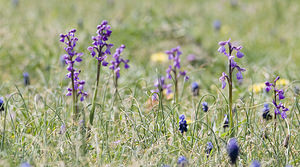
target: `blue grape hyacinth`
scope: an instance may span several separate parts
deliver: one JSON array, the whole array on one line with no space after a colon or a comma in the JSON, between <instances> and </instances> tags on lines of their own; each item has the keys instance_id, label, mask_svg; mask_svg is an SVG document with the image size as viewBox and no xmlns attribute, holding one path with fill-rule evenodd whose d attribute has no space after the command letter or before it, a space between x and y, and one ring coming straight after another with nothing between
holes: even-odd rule
<instances>
[{"instance_id":1,"label":"blue grape hyacinth","mask_svg":"<svg viewBox=\"0 0 300 167\"><path fill-rule=\"evenodd\" d=\"M209 111L208 110L208 103L207 102L203 102L202 105L202 110L205 112Z\"/></svg>"},{"instance_id":2,"label":"blue grape hyacinth","mask_svg":"<svg viewBox=\"0 0 300 167\"><path fill-rule=\"evenodd\" d=\"M208 158L213 148L213 146L212 142L208 142L206 148L206 149L205 151L207 156Z\"/></svg>"},{"instance_id":3,"label":"blue grape hyacinth","mask_svg":"<svg viewBox=\"0 0 300 167\"><path fill-rule=\"evenodd\" d=\"M272 117L269 112L270 112L269 106L270 105L266 103L265 105L264 103L263 114L262 115L263 119L268 120L272 119Z\"/></svg>"},{"instance_id":4,"label":"blue grape hyacinth","mask_svg":"<svg viewBox=\"0 0 300 167\"><path fill-rule=\"evenodd\" d=\"M2 97L0 97L0 111L4 111L4 102Z\"/></svg>"},{"instance_id":5,"label":"blue grape hyacinth","mask_svg":"<svg viewBox=\"0 0 300 167\"><path fill-rule=\"evenodd\" d=\"M254 160L253 160L250 166L251 167L260 167L261 166L259 162L260 161Z\"/></svg>"},{"instance_id":6,"label":"blue grape hyacinth","mask_svg":"<svg viewBox=\"0 0 300 167\"><path fill-rule=\"evenodd\" d=\"M26 86L30 85L30 81L29 74L28 72L24 72L23 74L24 84Z\"/></svg>"},{"instance_id":7,"label":"blue grape hyacinth","mask_svg":"<svg viewBox=\"0 0 300 167\"><path fill-rule=\"evenodd\" d=\"M179 122L179 129L182 134L185 132L187 132L187 125L188 127L187 122L185 119L185 114L184 116L183 114L179 116L180 121Z\"/></svg>"},{"instance_id":8,"label":"blue grape hyacinth","mask_svg":"<svg viewBox=\"0 0 300 167\"><path fill-rule=\"evenodd\" d=\"M193 94L193 96L198 96L199 94L199 86L197 82L193 82L191 85L191 89Z\"/></svg>"},{"instance_id":9,"label":"blue grape hyacinth","mask_svg":"<svg viewBox=\"0 0 300 167\"><path fill-rule=\"evenodd\" d=\"M181 155L178 159L177 163L179 167L183 167L187 166L188 162L186 158L187 157L182 156Z\"/></svg>"},{"instance_id":10,"label":"blue grape hyacinth","mask_svg":"<svg viewBox=\"0 0 300 167\"><path fill-rule=\"evenodd\" d=\"M231 164L235 164L239 154L239 147L236 139L235 138L231 138L228 143L227 146L227 152L229 156Z\"/></svg>"}]
</instances>

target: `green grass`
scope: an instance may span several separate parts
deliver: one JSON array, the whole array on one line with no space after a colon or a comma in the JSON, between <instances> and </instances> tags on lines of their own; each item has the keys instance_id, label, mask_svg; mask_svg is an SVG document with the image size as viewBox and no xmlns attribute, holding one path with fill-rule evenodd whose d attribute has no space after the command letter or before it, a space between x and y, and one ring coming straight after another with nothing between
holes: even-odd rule
<instances>
[{"instance_id":1,"label":"green grass","mask_svg":"<svg viewBox=\"0 0 300 167\"><path fill-rule=\"evenodd\" d=\"M292 0L252 0L238 1L238 6L231 6L230 1L204 0L153 0L149 1L127 0L118 1L110 0L95 1L63 0L42 1L34 0L21 0L18 7L14 7L10 1L0 0L0 97L4 96L6 111L0 114L1 145L0 158L0 166L16 166L25 161L35 166L158 166L165 164L176 166L177 158L182 155L186 156L190 166L229 166L229 160L226 151L226 144L229 138L223 128L223 117L227 112L227 88L221 91L221 83L217 80L226 69L226 58L217 52L218 42L229 38L240 43L246 56L238 62L248 70L244 74L244 81L242 85L234 84L234 104L237 108L236 124L238 141L241 150L237 166L248 166L253 159L259 160L263 166L284 166L288 164L300 166L300 146L299 127L300 113L299 96L293 92L295 86L299 86L300 45L299 34L300 1ZM94 84L96 76L96 62L89 54L86 48L92 43L91 36L96 35L96 27L104 19L108 20L112 27L113 32L110 41L115 44L113 51L121 44L126 44L125 57L129 57L131 69L121 71L120 86L120 99L113 106L113 92L112 73L107 68L102 72L94 125L90 126L87 119L85 123L89 130L89 137L85 141L79 122L73 122L72 113L71 98L65 96L69 81L65 79L66 69L60 66L60 56L65 53L59 40L59 33L65 33L72 28L77 28L77 35L79 39L77 50L85 53L83 62L78 67L82 69L81 78L87 80L86 87L90 97L79 106L88 118ZM175 104L170 100L163 100L163 113L158 104L149 108L148 101L151 96L150 90L154 88L153 84L159 74L164 75L169 63L154 63L149 61L151 54L168 50L179 45L183 53L181 64L191 79L183 85L180 81L179 104ZM289 85L281 86L286 92L285 105L289 107L286 120L278 119L276 132L274 132L274 120L266 122L261 119L263 104L272 102L271 95L262 92L253 93L247 88L254 83L261 83L272 79L277 75L289 80ZM188 128L188 132L183 135L178 131L178 118L179 114L185 114L191 121ZM200 96L194 98L189 90L192 81L200 83ZM185 58L190 54L194 54L201 60L198 65L190 65ZM27 87L23 86L22 74L25 70L30 74L31 85ZM214 148L208 159L205 153L206 142L213 142ZM220 31L214 31L213 20L219 20L223 23ZM209 112L205 113L201 110L201 103L204 99L209 105ZM282 144L287 134L291 135L287 149ZM66 124L66 133L59 134L61 124ZM263 133L267 133L268 139L262 139ZM85 147L86 153L82 151Z\"/></svg>"}]
</instances>

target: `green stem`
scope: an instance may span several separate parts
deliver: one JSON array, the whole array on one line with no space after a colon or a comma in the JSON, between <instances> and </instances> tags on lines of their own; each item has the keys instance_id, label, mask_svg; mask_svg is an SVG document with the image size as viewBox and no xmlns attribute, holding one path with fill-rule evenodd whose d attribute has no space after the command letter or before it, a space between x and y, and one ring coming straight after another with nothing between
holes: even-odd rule
<instances>
[{"instance_id":1,"label":"green stem","mask_svg":"<svg viewBox=\"0 0 300 167\"><path fill-rule=\"evenodd\" d=\"M229 91L229 116L230 132L229 130L230 137L233 137L234 135L234 126L233 117L232 102L232 71L233 71L231 67L231 62L229 59L229 75L228 79ZM229 56L231 56L231 51L232 53L231 47L229 44Z\"/></svg>"},{"instance_id":2,"label":"green stem","mask_svg":"<svg viewBox=\"0 0 300 167\"><path fill-rule=\"evenodd\" d=\"M98 61L97 72L97 76L95 86L94 95L93 93L92 107L90 113L90 124L93 125L94 114L95 110L95 106L97 98L97 95L99 83L100 75L101 67L101 63L102 62Z\"/></svg>"},{"instance_id":3,"label":"green stem","mask_svg":"<svg viewBox=\"0 0 300 167\"><path fill-rule=\"evenodd\" d=\"M2 152L4 149L4 142L5 138L6 124L7 109L7 105L8 105L6 102L5 111L4 117L3 128L2 138L1 147Z\"/></svg>"},{"instance_id":4,"label":"green stem","mask_svg":"<svg viewBox=\"0 0 300 167\"><path fill-rule=\"evenodd\" d=\"M275 132L276 134L276 130L277 122L276 124L277 120L277 115L275 112L274 116L275 114L274 119L274 136L276 135ZM276 82L274 82L274 100L275 104L277 104L276 101L276 92L275 88L276 86ZM275 105L275 107L276 107L276 106Z\"/></svg>"},{"instance_id":5,"label":"green stem","mask_svg":"<svg viewBox=\"0 0 300 167\"><path fill-rule=\"evenodd\" d=\"M73 102L72 107L74 116L74 120L75 122L78 118L77 103L77 99L76 97L77 93L75 89L74 82L74 70L72 70L71 73L72 89L72 95L73 99L72 97Z\"/></svg>"},{"instance_id":6,"label":"green stem","mask_svg":"<svg viewBox=\"0 0 300 167\"><path fill-rule=\"evenodd\" d=\"M166 138L166 142L167 141L167 137L166 132L167 132L166 127L164 114L163 101L162 103L163 97L163 93L161 90L160 93L159 104L161 111L163 122L163 128L164 126L163 131Z\"/></svg>"},{"instance_id":7,"label":"green stem","mask_svg":"<svg viewBox=\"0 0 300 167\"><path fill-rule=\"evenodd\" d=\"M178 102L178 83L177 72L176 67L174 72L175 84L175 104L179 103Z\"/></svg>"}]
</instances>

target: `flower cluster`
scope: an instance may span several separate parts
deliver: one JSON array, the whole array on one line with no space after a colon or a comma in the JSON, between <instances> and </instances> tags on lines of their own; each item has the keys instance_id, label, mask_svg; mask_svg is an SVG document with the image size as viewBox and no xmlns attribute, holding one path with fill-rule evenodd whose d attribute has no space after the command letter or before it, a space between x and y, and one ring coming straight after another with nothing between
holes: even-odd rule
<instances>
[{"instance_id":1,"label":"flower cluster","mask_svg":"<svg viewBox=\"0 0 300 167\"><path fill-rule=\"evenodd\" d=\"M108 40L111 35L112 31L110 30L111 28L107 21L105 19L101 24L97 26L97 36L93 36L92 39L95 42L91 43L94 45L87 48L90 52L91 56L96 58L100 64L101 62L103 66L107 66L108 64L108 62L104 60L108 57L105 55L109 54L109 55L111 54L110 50L113 46L113 44L107 43ZM98 56L96 56L96 51L98 54Z\"/></svg>"},{"instance_id":2,"label":"flower cluster","mask_svg":"<svg viewBox=\"0 0 300 167\"><path fill-rule=\"evenodd\" d=\"M152 96L152 100L158 100L158 93L163 92L165 90L166 90L166 94L168 95L172 93L171 86L172 86L171 84L167 84L165 83L165 79L164 77L160 77L155 83L154 86L157 88L153 90L151 90Z\"/></svg>"},{"instance_id":3,"label":"flower cluster","mask_svg":"<svg viewBox=\"0 0 300 167\"><path fill-rule=\"evenodd\" d=\"M179 116L179 120L180 118L179 123L179 129L183 135L184 132L187 132L187 125L188 127L187 122L185 119L185 114L184 116L183 114Z\"/></svg>"},{"instance_id":4,"label":"flower cluster","mask_svg":"<svg viewBox=\"0 0 300 167\"><path fill-rule=\"evenodd\" d=\"M230 160L232 164L235 164L238 156L239 154L239 147L236 139L235 138L231 138L228 143L227 146L227 152L229 156Z\"/></svg>"},{"instance_id":5,"label":"flower cluster","mask_svg":"<svg viewBox=\"0 0 300 167\"><path fill-rule=\"evenodd\" d=\"M172 78L177 80L180 76L183 76L185 80L187 80L190 78L186 75L186 71L180 71L181 66L180 63L180 55L183 53L180 51L180 47L179 46L175 48L174 48L169 51L166 51L166 53L168 56L169 60L173 60L173 67L171 64L166 71L167 73L167 77L168 79L172 79L171 71L172 73L173 71L175 78Z\"/></svg>"},{"instance_id":6,"label":"flower cluster","mask_svg":"<svg viewBox=\"0 0 300 167\"><path fill-rule=\"evenodd\" d=\"M121 45L120 47L116 49L116 51L113 56L114 60L112 61L111 62L111 66L109 67L112 71L113 69L115 73L117 78L121 77L120 76L120 64L123 63L124 63L124 68L127 69L129 68L128 62L130 61L128 59L126 60L122 58L120 58L120 56L124 49L125 49L125 45Z\"/></svg>"},{"instance_id":7,"label":"flower cluster","mask_svg":"<svg viewBox=\"0 0 300 167\"><path fill-rule=\"evenodd\" d=\"M285 98L284 93L285 92L281 89L277 89L276 87L276 83L280 78L278 75L275 80L271 83L267 81L266 83L265 81L266 89L265 87L266 92L268 92L273 89L274 91L274 96L273 103L275 107L275 115L276 115L280 114L283 119L284 119L288 116L286 116L286 112L290 110L284 106L280 101L281 100ZM279 102L278 104L277 102L277 97Z\"/></svg>"},{"instance_id":8,"label":"flower cluster","mask_svg":"<svg viewBox=\"0 0 300 167\"><path fill-rule=\"evenodd\" d=\"M66 76L71 79L73 83L75 84L71 86L74 87L74 91L73 88L68 88L68 93L65 95L70 96L71 96L75 91L77 96L80 96L80 100L83 101L87 95L87 94L88 93L83 90L84 88L85 81L79 79L79 75L81 71L82 70L77 70L74 66L75 62L81 62L82 60L83 53L79 53L74 50L76 46L78 40L75 36L76 29L73 29L66 34L61 34L60 37L60 42L64 43L67 45L64 49L68 53L64 55L65 64L66 62L67 66L68 64L67 69L69 72Z\"/></svg>"},{"instance_id":9,"label":"flower cluster","mask_svg":"<svg viewBox=\"0 0 300 167\"><path fill-rule=\"evenodd\" d=\"M223 53L226 57L227 55L230 65L230 73L232 73L234 69L237 69L238 71L236 75L236 78L240 81L243 79L242 72L246 71L245 69L240 67L234 60L235 56L232 55L232 53L235 49L236 53L236 57L240 59L240 58L244 57L244 54L240 51L242 48L242 46L235 46L231 44L230 39L227 41L223 41L219 42L220 48L219 46L218 52ZM222 83L222 89L224 89L226 85L226 79L229 79L226 73L224 71L219 79ZM227 44L229 49L228 54L226 51L225 45L226 46Z\"/></svg>"}]
</instances>

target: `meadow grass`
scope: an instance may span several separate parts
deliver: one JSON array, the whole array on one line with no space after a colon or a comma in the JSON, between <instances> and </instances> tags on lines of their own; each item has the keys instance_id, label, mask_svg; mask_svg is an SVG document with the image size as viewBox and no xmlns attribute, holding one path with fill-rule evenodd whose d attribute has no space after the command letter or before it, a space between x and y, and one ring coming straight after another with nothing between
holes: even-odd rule
<instances>
[{"instance_id":1,"label":"meadow grass","mask_svg":"<svg viewBox=\"0 0 300 167\"><path fill-rule=\"evenodd\" d=\"M90 0L83 1L75 0L36 0L20 1L18 6L13 6L11 1L0 0L0 97L4 96L5 110L0 113L1 145L0 166L16 166L25 161L34 166L161 166L165 164L176 167L178 156L185 156L190 166L229 166L229 159L225 149L229 138L227 132L223 127L224 114L228 114L227 89L223 90L218 79L226 68L226 58L217 52L219 41L230 38L242 45L245 56L239 63L247 69L242 85L234 81L233 98L233 105L236 109L235 123L236 137L241 148L237 166L248 166L254 159L260 161L263 166L283 166L287 165L300 166L300 138L299 134L300 114L299 94L293 90L299 85L300 45L299 31L300 2L293 0L252 0L238 1L237 5L231 5L230 1L214 0L163 0L140 1L136 0L104 0L100 1ZM95 34L96 27L104 19L109 21L113 31L110 41L115 44L113 50L121 44L126 44L125 57L130 58L130 69L121 73L118 98L114 98L113 73L107 68L102 71L93 127L89 125L88 117L91 106L92 93L96 75L96 62L89 54L86 48L92 44L91 36ZM65 79L66 71L59 60L64 51L59 41L59 34L65 32L76 27L79 40L77 50L84 53L83 61L80 65L82 79L86 80L86 88L90 96L79 106L81 114L80 121L74 121L72 115L71 98L65 96L69 81ZM151 54L168 50L179 45L182 51L182 68L188 72L191 81L180 82L178 104L164 98L158 103L151 103L153 84L159 75L164 75L169 63L149 62ZM290 80L288 84L278 85L286 91L284 103L291 110L287 112L287 119L277 119L277 128L274 130L274 120L266 121L261 118L264 103L272 104L272 95L262 91L251 90L251 85L271 80L279 74L283 79ZM178 117L184 113L188 120L188 131L182 135L179 130ZM200 96L193 97L190 86L193 81L200 83ZM29 73L31 85L24 87L22 75L25 71ZM194 66L185 59L190 54L195 54L199 60ZM214 147L209 157L205 154L206 142L212 142ZM216 19L221 21L221 31L214 30L213 23ZM200 105L204 101L208 102L209 112L203 112ZM285 148L284 141L289 134L289 143ZM65 125L65 132L60 133L62 125Z\"/></svg>"}]
</instances>

